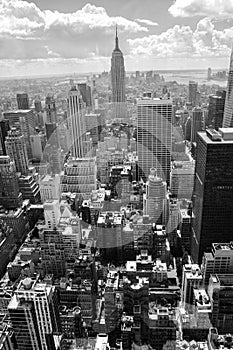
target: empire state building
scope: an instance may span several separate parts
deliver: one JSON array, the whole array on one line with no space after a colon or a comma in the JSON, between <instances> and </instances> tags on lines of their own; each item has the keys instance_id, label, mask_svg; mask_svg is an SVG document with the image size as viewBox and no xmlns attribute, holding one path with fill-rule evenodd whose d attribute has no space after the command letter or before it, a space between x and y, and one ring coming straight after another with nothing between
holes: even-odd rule
<instances>
[{"instance_id":1,"label":"empire state building","mask_svg":"<svg viewBox=\"0 0 233 350\"><path fill-rule=\"evenodd\" d=\"M112 93L113 114L113 118L120 119L125 119L127 114L126 100L125 91L125 75L124 58L122 53L119 47L119 42L117 32L117 26L116 28L115 47L112 54L111 63L111 71Z\"/></svg>"}]
</instances>

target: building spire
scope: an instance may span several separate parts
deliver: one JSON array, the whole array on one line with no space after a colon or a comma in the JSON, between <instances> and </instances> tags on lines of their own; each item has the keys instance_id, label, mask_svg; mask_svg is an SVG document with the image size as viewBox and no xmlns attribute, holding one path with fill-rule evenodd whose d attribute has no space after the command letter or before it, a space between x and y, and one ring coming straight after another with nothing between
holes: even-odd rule
<instances>
[{"instance_id":1,"label":"building spire","mask_svg":"<svg viewBox=\"0 0 233 350\"><path fill-rule=\"evenodd\" d=\"M119 50L118 36L117 27L117 23L116 25L116 30L115 43L115 50Z\"/></svg>"}]
</instances>

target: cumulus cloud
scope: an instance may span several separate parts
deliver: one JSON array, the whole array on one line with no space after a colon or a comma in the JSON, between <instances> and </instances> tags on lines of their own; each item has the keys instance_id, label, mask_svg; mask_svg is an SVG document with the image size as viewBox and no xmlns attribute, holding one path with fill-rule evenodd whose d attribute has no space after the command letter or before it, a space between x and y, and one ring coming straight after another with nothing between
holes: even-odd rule
<instances>
[{"instance_id":1,"label":"cumulus cloud","mask_svg":"<svg viewBox=\"0 0 233 350\"><path fill-rule=\"evenodd\" d=\"M174 4L169 8L169 12L175 17L184 17L201 16L205 16L210 17L208 16L219 17L232 17L233 13L233 0L175 0Z\"/></svg>"},{"instance_id":2,"label":"cumulus cloud","mask_svg":"<svg viewBox=\"0 0 233 350\"><path fill-rule=\"evenodd\" d=\"M225 29L221 31L216 29L214 20L206 17L198 22L195 31L189 26L183 26L177 25L160 34L145 36L142 38L128 39L128 41L132 54L137 55L155 55L158 57L207 57L228 56L231 49L233 33L233 27Z\"/></svg>"},{"instance_id":3,"label":"cumulus cloud","mask_svg":"<svg viewBox=\"0 0 233 350\"><path fill-rule=\"evenodd\" d=\"M59 57L72 58L76 57L80 58L87 57L95 52L96 46L100 55L107 55L111 52L115 25L118 24L119 32L123 35L127 35L140 32L147 32L148 28L136 22L120 16L116 17L110 17L104 8L95 6L87 3L83 8L71 13L62 13L57 11L45 10L41 10L33 3L21 0L0 0L0 35L1 43L0 58L13 58L15 59L34 58L37 54L38 58L49 57Z\"/></svg>"},{"instance_id":4,"label":"cumulus cloud","mask_svg":"<svg viewBox=\"0 0 233 350\"><path fill-rule=\"evenodd\" d=\"M137 22L150 26L158 26L158 23L156 22L150 21L152 20L144 19L136 19Z\"/></svg>"}]
</instances>

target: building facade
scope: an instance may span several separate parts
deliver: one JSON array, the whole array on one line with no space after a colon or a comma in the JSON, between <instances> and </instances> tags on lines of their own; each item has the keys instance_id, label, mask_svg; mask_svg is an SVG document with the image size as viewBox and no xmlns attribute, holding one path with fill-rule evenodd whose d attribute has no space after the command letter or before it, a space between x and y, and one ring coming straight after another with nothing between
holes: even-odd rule
<instances>
[{"instance_id":1,"label":"building facade","mask_svg":"<svg viewBox=\"0 0 233 350\"><path fill-rule=\"evenodd\" d=\"M25 140L23 135L22 135L20 131L15 128L13 128L8 132L8 137L7 135L5 143L6 151L7 155L11 158L11 160L15 162L16 167L16 171L22 174L22 175L26 175L28 172L28 158Z\"/></svg>"},{"instance_id":2,"label":"building facade","mask_svg":"<svg viewBox=\"0 0 233 350\"><path fill-rule=\"evenodd\" d=\"M227 90L226 95L225 106L224 110L223 123L222 125L224 128L233 127L233 52L232 50L230 60L230 64L228 76Z\"/></svg>"},{"instance_id":3,"label":"building facade","mask_svg":"<svg viewBox=\"0 0 233 350\"><path fill-rule=\"evenodd\" d=\"M70 132L71 144L71 151L73 156L81 158L84 156L84 147L83 143L85 136L86 131L84 118L85 112L85 106L80 92L76 86L72 86L71 90L69 91L68 98L68 123Z\"/></svg>"},{"instance_id":4,"label":"building facade","mask_svg":"<svg viewBox=\"0 0 233 350\"><path fill-rule=\"evenodd\" d=\"M193 201L193 210L192 241L191 248L194 261L201 263L203 253L210 250L212 243L228 242L230 239L230 229L233 225L233 134L233 128L219 129L220 133L210 129L205 132L198 133L197 152L196 168L195 175Z\"/></svg>"},{"instance_id":5,"label":"building facade","mask_svg":"<svg viewBox=\"0 0 233 350\"><path fill-rule=\"evenodd\" d=\"M150 168L153 167L158 171L158 176L170 183L171 158L172 138L172 112L173 114L172 100L151 99L144 98L137 101L137 146L138 156L139 176L146 180L150 172Z\"/></svg>"}]
</instances>

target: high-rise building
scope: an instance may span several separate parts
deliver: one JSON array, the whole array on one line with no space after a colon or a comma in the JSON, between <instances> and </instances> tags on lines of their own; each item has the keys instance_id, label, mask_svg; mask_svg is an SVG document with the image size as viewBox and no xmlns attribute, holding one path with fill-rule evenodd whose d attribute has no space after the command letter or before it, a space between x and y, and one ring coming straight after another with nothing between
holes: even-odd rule
<instances>
[{"instance_id":1,"label":"high-rise building","mask_svg":"<svg viewBox=\"0 0 233 350\"><path fill-rule=\"evenodd\" d=\"M169 185L170 181L171 160L172 140L172 113L173 111L172 100L164 100L158 99L144 98L137 101L137 146L138 156L139 176L146 180L150 172L150 168L152 167L156 168L159 177L162 177Z\"/></svg>"},{"instance_id":2,"label":"high-rise building","mask_svg":"<svg viewBox=\"0 0 233 350\"><path fill-rule=\"evenodd\" d=\"M59 147L59 141L58 132L58 128L56 123L45 123L46 139L47 137L47 144L51 144L49 145Z\"/></svg>"},{"instance_id":3,"label":"high-rise building","mask_svg":"<svg viewBox=\"0 0 233 350\"><path fill-rule=\"evenodd\" d=\"M204 130L203 115L203 109L199 107L194 107L192 111L192 115L191 132L191 140L192 142L196 142L197 134L197 132Z\"/></svg>"},{"instance_id":4,"label":"high-rise building","mask_svg":"<svg viewBox=\"0 0 233 350\"><path fill-rule=\"evenodd\" d=\"M96 189L96 178L97 174L96 163L95 158L70 158L64 166L64 170L61 174L61 193L68 193L66 192L76 193L80 199L88 199L92 191Z\"/></svg>"},{"instance_id":5,"label":"high-rise building","mask_svg":"<svg viewBox=\"0 0 233 350\"><path fill-rule=\"evenodd\" d=\"M19 283L18 287L15 291L13 298L9 306L9 310L11 317L11 322L16 325L18 332L16 335L16 340L20 339L21 343L20 349L29 349L38 350L36 349L47 350L54 349L55 347L53 338L53 334L59 334L60 330L60 322L56 292L55 287L47 285L44 283L39 283L37 278L34 279L26 278ZM24 331L25 337L30 343L26 343L27 347L23 347L24 339L20 331L21 326ZM19 314L22 318L21 323L18 319L17 314L17 308L21 308ZM20 304L22 300L27 304L22 305ZM41 344L36 348L36 342ZM34 344L32 348L32 343Z\"/></svg>"},{"instance_id":6,"label":"high-rise building","mask_svg":"<svg viewBox=\"0 0 233 350\"><path fill-rule=\"evenodd\" d=\"M14 209L18 207L22 204L22 195L20 192L18 183L18 179L16 171L15 163L11 160L9 156L0 156L0 205L7 209Z\"/></svg>"},{"instance_id":7,"label":"high-rise building","mask_svg":"<svg viewBox=\"0 0 233 350\"><path fill-rule=\"evenodd\" d=\"M31 151L30 136L34 134L35 125L35 121L33 111L31 110L13 110L15 111L4 112L4 118L9 120L9 122L10 128L14 127L20 130L23 135L24 135L27 149L28 157L31 158Z\"/></svg>"},{"instance_id":8,"label":"high-rise building","mask_svg":"<svg viewBox=\"0 0 233 350\"><path fill-rule=\"evenodd\" d=\"M46 200L43 205L44 208L45 224L49 229L53 229L56 228L59 222L61 215L59 203L59 200L55 200L50 199L52 200Z\"/></svg>"},{"instance_id":9,"label":"high-rise building","mask_svg":"<svg viewBox=\"0 0 233 350\"><path fill-rule=\"evenodd\" d=\"M41 254L42 264L44 275L48 274L52 274L56 278L60 278L65 276L66 270L65 249L63 239L62 230L52 229L44 229L39 233L41 249Z\"/></svg>"},{"instance_id":10,"label":"high-rise building","mask_svg":"<svg viewBox=\"0 0 233 350\"><path fill-rule=\"evenodd\" d=\"M111 63L111 73L112 93L113 113L113 117L116 118L125 118L127 114L126 100L125 91L125 75L124 58L122 53L119 47L118 35L117 32L117 26L116 28L115 47L112 54Z\"/></svg>"},{"instance_id":11,"label":"high-rise building","mask_svg":"<svg viewBox=\"0 0 233 350\"><path fill-rule=\"evenodd\" d=\"M30 175L22 175L18 178L19 184L19 188L24 200L30 200L31 203L34 204L39 202L40 200L40 194L39 187L38 183L35 180L33 176L29 174Z\"/></svg>"},{"instance_id":12,"label":"high-rise building","mask_svg":"<svg viewBox=\"0 0 233 350\"><path fill-rule=\"evenodd\" d=\"M89 132L90 132L93 143L93 145L97 145L100 140L100 135L103 124L102 123L102 118L101 114L92 113L90 114L86 114L85 117L86 131Z\"/></svg>"},{"instance_id":13,"label":"high-rise building","mask_svg":"<svg viewBox=\"0 0 233 350\"><path fill-rule=\"evenodd\" d=\"M180 222L179 227L181 239L181 244L182 248L190 254L191 238L192 226L191 228L192 218L192 212L191 208L187 209L181 209L180 212Z\"/></svg>"},{"instance_id":14,"label":"high-rise building","mask_svg":"<svg viewBox=\"0 0 233 350\"><path fill-rule=\"evenodd\" d=\"M26 93L18 93L16 97L17 99L17 103L19 111L20 110L25 110L29 109L29 101L28 94Z\"/></svg>"},{"instance_id":15,"label":"high-rise building","mask_svg":"<svg viewBox=\"0 0 233 350\"><path fill-rule=\"evenodd\" d=\"M223 122L222 127L224 128L233 127L233 51L232 49L230 60L230 64L228 76L228 80L227 87L225 105L224 111Z\"/></svg>"},{"instance_id":16,"label":"high-rise building","mask_svg":"<svg viewBox=\"0 0 233 350\"><path fill-rule=\"evenodd\" d=\"M42 348L39 335L38 322L37 322L35 309L32 302L23 300L17 299L16 295L14 295L8 307L8 311L10 318L11 323L13 328L15 332L15 336L17 341L17 349L22 350L28 349L37 350L42 350Z\"/></svg>"},{"instance_id":17,"label":"high-rise building","mask_svg":"<svg viewBox=\"0 0 233 350\"><path fill-rule=\"evenodd\" d=\"M43 203L47 200L53 199L55 200L59 200L60 198L60 177L57 173L53 178L51 175L46 175L40 179L40 185L39 183L40 189L41 202Z\"/></svg>"},{"instance_id":18,"label":"high-rise building","mask_svg":"<svg viewBox=\"0 0 233 350\"><path fill-rule=\"evenodd\" d=\"M213 274L232 274L233 272L233 242L229 242L231 243L213 243L211 252L207 253L204 253L202 263L202 267L203 277L205 285L208 285L210 276Z\"/></svg>"},{"instance_id":19,"label":"high-rise building","mask_svg":"<svg viewBox=\"0 0 233 350\"><path fill-rule=\"evenodd\" d=\"M8 137L7 135L5 143L6 151L7 155L15 162L16 167L16 171L24 175L28 173L28 158L25 139L21 132L15 128L11 128L11 129L8 133Z\"/></svg>"},{"instance_id":20,"label":"high-rise building","mask_svg":"<svg viewBox=\"0 0 233 350\"><path fill-rule=\"evenodd\" d=\"M197 104L198 100L198 83L193 81L189 81L189 101L194 108Z\"/></svg>"},{"instance_id":21,"label":"high-rise building","mask_svg":"<svg viewBox=\"0 0 233 350\"><path fill-rule=\"evenodd\" d=\"M202 284L203 277L200 269L199 265L195 264L187 264L183 266L182 282L181 293L181 301L183 306L187 309L188 309L193 306L194 290L195 289L199 289Z\"/></svg>"},{"instance_id":22,"label":"high-rise building","mask_svg":"<svg viewBox=\"0 0 233 350\"><path fill-rule=\"evenodd\" d=\"M178 162L173 162L171 174L171 191L173 195L180 199L187 198L185 199L190 199L192 198L194 182L195 166L195 162L193 161L182 161Z\"/></svg>"},{"instance_id":23,"label":"high-rise building","mask_svg":"<svg viewBox=\"0 0 233 350\"><path fill-rule=\"evenodd\" d=\"M151 168L147 183L146 184L146 192L144 200L144 205L145 215L147 215L156 223L162 223L162 219L164 211L164 207L166 188L166 183L163 182L162 178L158 177L157 173L155 168Z\"/></svg>"},{"instance_id":24,"label":"high-rise building","mask_svg":"<svg viewBox=\"0 0 233 350\"><path fill-rule=\"evenodd\" d=\"M0 349L3 350L14 350L17 348L16 341L15 337L14 332L11 326L3 319L2 321L1 319L0 330Z\"/></svg>"},{"instance_id":25,"label":"high-rise building","mask_svg":"<svg viewBox=\"0 0 233 350\"><path fill-rule=\"evenodd\" d=\"M37 160L41 160L43 155L43 141L44 135L42 134L38 134L34 135L31 135L30 138L31 148L32 154L32 158Z\"/></svg>"},{"instance_id":26,"label":"high-rise building","mask_svg":"<svg viewBox=\"0 0 233 350\"><path fill-rule=\"evenodd\" d=\"M45 108L47 119L47 123L57 123L57 113L55 101L54 97L49 94L48 94L45 101Z\"/></svg>"},{"instance_id":27,"label":"high-rise building","mask_svg":"<svg viewBox=\"0 0 233 350\"><path fill-rule=\"evenodd\" d=\"M36 98L34 102L35 111L38 113L42 111L42 104L40 99L38 98Z\"/></svg>"},{"instance_id":28,"label":"high-rise building","mask_svg":"<svg viewBox=\"0 0 233 350\"><path fill-rule=\"evenodd\" d=\"M8 134L9 129L10 131L9 120L5 119L4 119L0 121L0 135L1 151L2 155L6 155L5 142L5 140Z\"/></svg>"},{"instance_id":29,"label":"high-rise building","mask_svg":"<svg viewBox=\"0 0 233 350\"><path fill-rule=\"evenodd\" d=\"M217 328L220 334L228 333L232 331L233 307L233 274L212 274L209 280L208 292L210 299L212 307L212 315L211 319L213 326Z\"/></svg>"},{"instance_id":30,"label":"high-rise building","mask_svg":"<svg viewBox=\"0 0 233 350\"><path fill-rule=\"evenodd\" d=\"M85 82L81 83L78 83L78 88L82 96L83 101L86 105L86 107L92 107L92 95L91 86L90 86Z\"/></svg>"},{"instance_id":31,"label":"high-rise building","mask_svg":"<svg viewBox=\"0 0 233 350\"><path fill-rule=\"evenodd\" d=\"M206 122L206 126L214 128L218 131L218 128L222 127L223 120L224 110L226 95L226 91L224 90L219 90L221 91L217 91L215 95L210 95L209 98L209 106L208 117Z\"/></svg>"},{"instance_id":32,"label":"high-rise building","mask_svg":"<svg viewBox=\"0 0 233 350\"><path fill-rule=\"evenodd\" d=\"M201 262L203 253L210 250L212 242L220 243L221 242L228 242L231 238L230 234L233 223L233 132L233 128L220 128L218 132L212 129L207 129L207 132L198 132L197 145L197 155L195 175L193 201L193 211L192 240L192 256L195 262Z\"/></svg>"},{"instance_id":33,"label":"high-rise building","mask_svg":"<svg viewBox=\"0 0 233 350\"><path fill-rule=\"evenodd\" d=\"M84 117L85 113L85 107L82 98L81 94L77 87L73 86L69 92L68 97L68 123L70 131L71 147L72 155L77 158L77 157L82 158L84 154L83 146L83 142L86 130L85 125Z\"/></svg>"}]
</instances>

